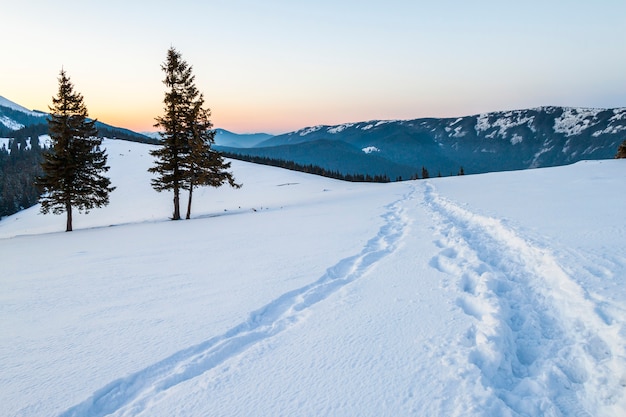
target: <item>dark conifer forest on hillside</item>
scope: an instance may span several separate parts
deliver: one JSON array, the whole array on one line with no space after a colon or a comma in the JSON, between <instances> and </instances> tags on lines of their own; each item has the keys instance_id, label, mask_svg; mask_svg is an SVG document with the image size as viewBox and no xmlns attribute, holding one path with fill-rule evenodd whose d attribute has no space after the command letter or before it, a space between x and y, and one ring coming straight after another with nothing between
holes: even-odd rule
<instances>
[{"instance_id":1,"label":"dark conifer forest on hillside","mask_svg":"<svg viewBox=\"0 0 626 417\"><path fill-rule=\"evenodd\" d=\"M38 137L48 133L48 124L38 124L25 127L19 130L11 132L12 139L8 147L4 146L0 147L0 217L10 215L36 204L40 195L39 191L35 185L34 179L42 174L41 163L43 159L42 154L44 150L40 146Z\"/></svg>"}]
</instances>

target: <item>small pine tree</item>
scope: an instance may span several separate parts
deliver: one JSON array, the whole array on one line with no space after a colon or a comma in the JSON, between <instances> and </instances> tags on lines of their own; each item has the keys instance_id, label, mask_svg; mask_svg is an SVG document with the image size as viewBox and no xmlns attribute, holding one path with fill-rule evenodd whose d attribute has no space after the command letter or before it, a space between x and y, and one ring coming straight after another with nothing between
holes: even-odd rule
<instances>
[{"instance_id":1,"label":"small pine tree","mask_svg":"<svg viewBox=\"0 0 626 417\"><path fill-rule=\"evenodd\" d=\"M423 166L422 169L422 178L424 179L428 179L429 177L429 173L427 169Z\"/></svg>"},{"instance_id":2,"label":"small pine tree","mask_svg":"<svg viewBox=\"0 0 626 417\"><path fill-rule=\"evenodd\" d=\"M57 97L53 97L53 106L49 107L51 112L48 122L51 141L51 148L44 153L42 162L43 176L37 178L36 183L43 193L40 198L42 214L50 213L59 214L65 212L67 216L66 231L72 231L72 213L74 208L88 212L91 208L107 206L109 202L109 194L116 188L110 186L110 180L101 174L109 170L106 152L100 148L102 139L96 137L95 120L88 120L88 112L81 94L74 92L74 87L65 71L61 70L59 78L59 88Z\"/></svg>"},{"instance_id":3,"label":"small pine tree","mask_svg":"<svg viewBox=\"0 0 626 417\"><path fill-rule=\"evenodd\" d=\"M619 159L626 158L626 140L624 140L620 146L619 145L617 153L615 156L616 159Z\"/></svg>"},{"instance_id":4,"label":"small pine tree","mask_svg":"<svg viewBox=\"0 0 626 417\"><path fill-rule=\"evenodd\" d=\"M200 94L193 106L188 122L188 126L191 131L191 136L189 142L189 147L190 151L185 163L187 175L186 180L189 195L187 208L186 219L190 219L192 202L193 190L195 186L204 186L219 187L225 183L228 182L231 187L238 188L242 186L236 183L234 177L229 171L231 164L230 162L225 162L221 154L210 147L214 144L215 131L211 129L213 126L210 120L210 110L203 108L204 102L203 94Z\"/></svg>"},{"instance_id":5,"label":"small pine tree","mask_svg":"<svg viewBox=\"0 0 626 417\"><path fill-rule=\"evenodd\" d=\"M459 170L458 175L459 176L465 175L464 168L461 166Z\"/></svg>"}]
</instances>

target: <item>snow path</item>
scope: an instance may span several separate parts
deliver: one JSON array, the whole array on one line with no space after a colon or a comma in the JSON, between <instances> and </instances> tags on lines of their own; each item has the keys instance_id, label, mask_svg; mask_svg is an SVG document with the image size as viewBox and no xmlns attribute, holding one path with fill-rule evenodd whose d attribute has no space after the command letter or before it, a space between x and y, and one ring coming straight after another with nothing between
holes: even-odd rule
<instances>
[{"instance_id":1,"label":"snow path","mask_svg":"<svg viewBox=\"0 0 626 417\"><path fill-rule=\"evenodd\" d=\"M608 310L587 293L559 264L550 250L506 226L504 221L476 214L440 196L432 184L426 184L425 200L438 224L440 253L431 260L431 266L452 276L458 291L457 305L475 321L451 348L447 363L461 368L458 372L465 383L460 384L455 416L476 413L505 416L531 415L570 416L626 415L626 406L623 393L626 385L626 334L619 324L614 324L600 312ZM584 259L577 265L568 265L576 274L585 272Z\"/></svg>"},{"instance_id":2,"label":"snow path","mask_svg":"<svg viewBox=\"0 0 626 417\"><path fill-rule=\"evenodd\" d=\"M405 214L404 204L413 198L413 189L400 199L386 206L386 210L382 215L384 222L376 236L370 239L360 253L343 259L326 270L325 274L316 281L310 284L286 293L256 311L252 312L247 320L224 333L195 346L183 350L138 372L112 382L94 393L90 398L62 412L59 417L81 416L95 417L111 415L118 416L131 416L139 414L170 389L184 382L203 374L255 345L288 329L301 319L306 309L322 301L341 288L361 277L387 255L395 251L406 232L410 220Z\"/></svg>"}]
</instances>

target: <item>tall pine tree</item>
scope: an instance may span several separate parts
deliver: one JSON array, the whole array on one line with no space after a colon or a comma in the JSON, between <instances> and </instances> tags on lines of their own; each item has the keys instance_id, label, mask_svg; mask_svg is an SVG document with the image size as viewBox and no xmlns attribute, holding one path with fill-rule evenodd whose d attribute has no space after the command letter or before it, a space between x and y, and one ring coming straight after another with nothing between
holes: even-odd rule
<instances>
[{"instance_id":1,"label":"tall pine tree","mask_svg":"<svg viewBox=\"0 0 626 417\"><path fill-rule=\"evenodd\" d=\"M172 190L174 194L173 200L174 208L172 220L180 220L180 191L183 186L186 175L184 161L189 154L189 134L186 123L189 118L192 98L188 89L194 88L194 78L191 67L183 60L180 53L171 47L167 53L167 57L161 68L166 74L163 82L167 88L164 99L164 115L156 118L155 127L162 129L161 137L162 141L162 146L150 152L155 158L155 166L150 168L149 172L157 174L157 178L152 179L151 183L153 188L159 192L167 190Z\"/></svg>"},{"instance_id":2,"label":"tall pine tree","mask_svg":"<svg viewBox=\"0 0 626 417\"><path fill-rule=\"evenodd\" d=\"M110 186L110 179L101 175L109 170L106 152L100 148L102 139L96 137L95 120L88 120L88 112L81 94L74 92L74 87L65 71L61 70L59 78L59 88L57 97L53 97L53 105L49 107L51 114L48 122L51 147L44 155L42 166L44 174L35 181L43 192L40 198L41 212L59 214L65 212L67 216L66 231L72 231L72 214L74 208L80 211L87 211L93 208L106 206L109 202L109 194L116 188Z\"/></svg>"},{"instance_id":3,"label":"tall pine tree","mask_svg":"<svg viewBox=\"0 0 626 417\"><path fill-rule=\"evenodd\" d=\"M164 99L164 115L156 118L156 127L161 129L162 146L150 152L155 158L155 165L148 170L158 176L152 180L152 187L157 191L172 190L174 207L172 220L180 220L180 191L186 188L189 192L186 219L190 218L193 190L196 186L207 185L217 187L227 182L234 187L240 187L229 172L230 164L225 162L219 153L211 149L214 139L214 133L210 119L210 111L203 108L204 100L195 85L195 77L192 73L192 69L173 46L168 50L166 60L161 67L165 74L164 84L167 88Z\"/></svg>"}]
</instances>

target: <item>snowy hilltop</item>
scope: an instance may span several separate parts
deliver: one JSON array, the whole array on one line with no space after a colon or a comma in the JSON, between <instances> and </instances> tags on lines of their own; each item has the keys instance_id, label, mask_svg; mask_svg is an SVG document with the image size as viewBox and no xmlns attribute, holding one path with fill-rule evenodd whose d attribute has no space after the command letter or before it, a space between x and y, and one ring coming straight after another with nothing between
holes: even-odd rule
<instances>
[{"instance_id":1,"label":"snowy hilltop","mask_svg":"<svg viewBox=\"0 0 626 417\"><path fill-rule=\"evenodd\" d=\"M42 216L36 206L0 220L0 252L2 256L0 319L0 416L275 416L279 415L394 416L626 416L626 226L623 221L626 200L620 191L626 179L625 160L585 161L563 167L381 184L351 183L232 160L232 170L244 188L200 189L194 193L195 219L170 222L171 194L154 192L150 185L151 145L105 139L114 191L107 207L74 217L74 233L65 234L63 216Z\"/></svg>"}]
</instances>

